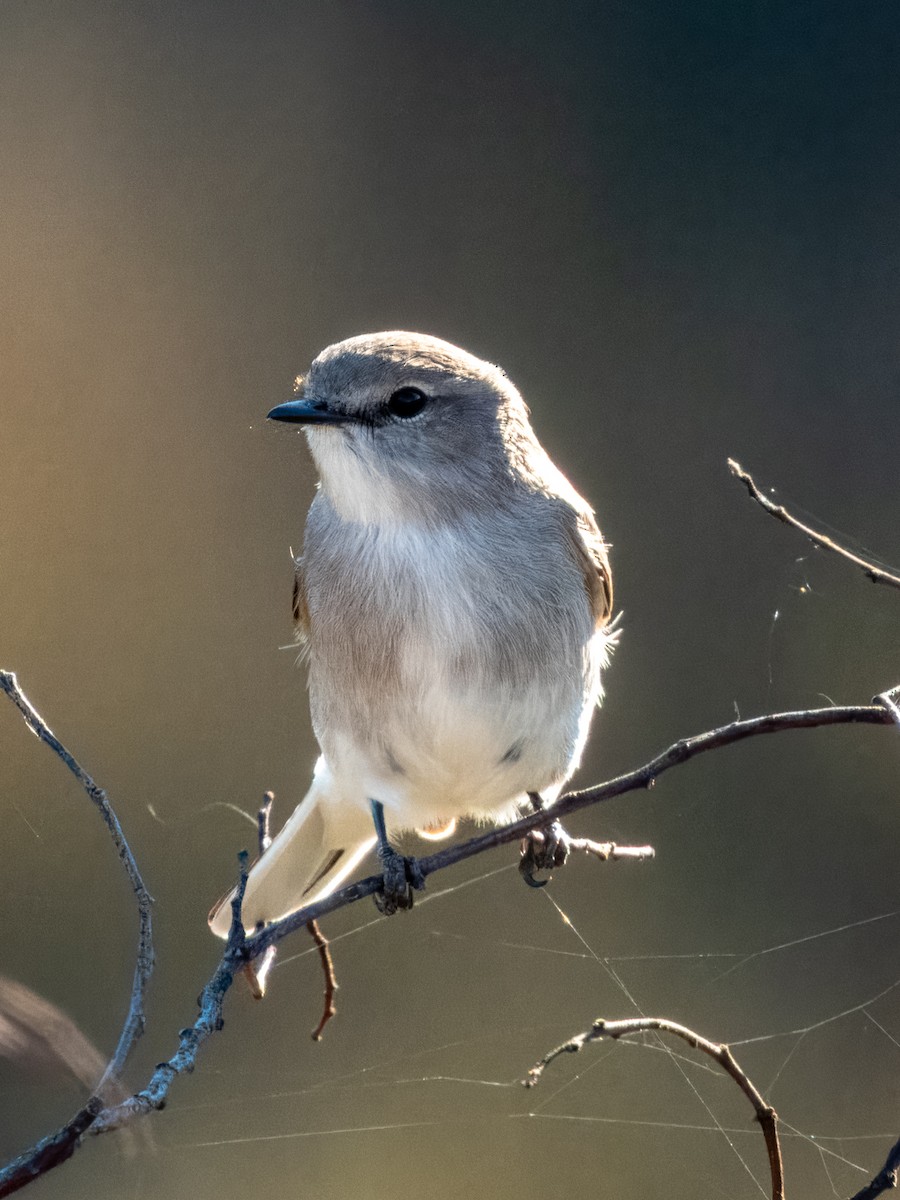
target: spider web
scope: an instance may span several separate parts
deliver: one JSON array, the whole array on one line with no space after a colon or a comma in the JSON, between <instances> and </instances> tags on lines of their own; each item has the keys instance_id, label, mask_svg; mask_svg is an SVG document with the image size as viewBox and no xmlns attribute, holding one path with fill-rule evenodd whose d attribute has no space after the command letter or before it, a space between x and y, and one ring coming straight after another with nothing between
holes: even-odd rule
<instances>
[{"instance_id":1,"label":"spider web","mask_svg":"<svg viewBox=\"0 0 900 1200\"><path fill-rule=\"evenodd\" d=\"M873 988L863 976L848 983L849 1003L823 1011L813 994L801 998L807 1017L786 1027L757 1011L740 1013L733 1002L753 977L764 980L774 966L802 977L828 956L840 959L847 944L861 943L877 957L896 941L900 909L880 912L751 949L709 947L672 953L652 944L628 954L609 954L582 930L581 917L548 891L542 893L546 932L558 931L555 944L509 940L486 929L465 933L443 925L461 892L474 888L490 893L513 868L505 865L425 896L417 907L431 943L461 958L506 956L528 964L564 961L583 985L584 1020L569 1027L565 1020L504 1027L502 1022L402 1054L366 1058L356 1069L292 1088L289 1071L277 1070L278 1083L258 1091L241 1085L238 1094L179 1104L180 1130L163 1145L171 1153L218 1155L267 1147L274 1156L291 1153L278 1145L320 1139L335 1146L389 1138L399 1155L405 1142L428 1131L458 1140L466 1126L572 1126L589 1146L604 1138L637 1137L648 1155L659 1153L671 1173L690 1165L709 1193L737 1197L771 1194L761 1135L743 1098L712 1062L669 1040L653 1036L616 1043L599 1043L553 1064L536 1090L523 1091L521 1080L534 1058L602 1013L589 998L603 981L603 1016L656 1015L685 1019L704 1036L728 1041L739 1061L769 1101L779 1108L789 1196L850 1196L876 1172L895 1136L887 1104L883 1124L842 1128L795 1119L788 1098L810 1086L804 1050L838 1029L857 1037L864 1026L873 1034L853 1069L877 1090L900 1067L900 968L886 985ZM642 980L649 970L683 990L686 977L700 1009L730 1012L726 1028L648 1007ZM346 1111L347 1100L369 1112L383 1112L386 1098L396 1119L330 1124L322 1117L335 1107ZM507 1055L516 1046L519 1066L514 1075L459 1071L459 1065ZM312 948L282 958L272 986L286 987L288 974L315 960ZM348 940L384 925L378 918L361 922L331 938L339 964ZM262 1116L266 1131L245 1131L247 1110ZM214 1121L222 1135L187 1134L191 1121L206 1129ZM676 1184L668 1195L691 1194ZM624 1179L618 1195L633 1195ZM230 1070L219 1081L234 1087ZM297 1118L275 1129L292 1110Z\"/></svg>"}]
</instances>

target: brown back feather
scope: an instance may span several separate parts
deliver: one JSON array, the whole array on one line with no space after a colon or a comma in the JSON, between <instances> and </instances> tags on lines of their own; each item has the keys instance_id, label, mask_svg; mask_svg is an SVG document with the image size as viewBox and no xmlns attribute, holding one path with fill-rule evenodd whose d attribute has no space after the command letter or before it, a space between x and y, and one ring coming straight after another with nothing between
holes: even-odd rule
<instances>
[{"instance_id":1,"label":"brown back feather","mask_svg":"<svg viewBox=\"0 0 900 1200\"><path fill-rule=\"evenodd\" d=\"M613 604L613 592L611 572L606 545L590 510L586 508L578 513L574 521L566 524L566 529L575 558L582 571L591 611L596 627L604 625L611 616Z\"/></svg>"}]
</instances>

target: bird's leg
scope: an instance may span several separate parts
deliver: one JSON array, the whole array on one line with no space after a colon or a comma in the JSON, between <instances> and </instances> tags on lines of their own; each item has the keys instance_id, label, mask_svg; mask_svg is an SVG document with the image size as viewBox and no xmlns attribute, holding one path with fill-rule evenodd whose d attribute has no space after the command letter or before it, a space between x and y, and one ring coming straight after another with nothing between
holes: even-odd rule
<instances>
[{"instance_id":1,"label":"bird's leg","mask_svg":"<svg viewBox=\"0 0 900 1200\"><path fill-rule=\"evenodd\" d=\"M529 831L522 843L519 870L524 880L530 887L539 888L546 886L550 879L540 880L535 878L535 871L544 870L549 871L564 865L570 852L572 840L558 820L553 820L542 828ZM527 793L535 812L544 811L545 805L540 795L536 793Z\"/></svg>"},{"instance_id":2,"label":"bird's leg","mask_svg":"<svg viewBox=\"0 0 900 1200\"><path fill-rule=\"evenodd\" d=\"M402 855L390 845L387 835L383 804L379 801L372 799L370 804L378 842L378 853L382 864L383 876L382 889L373 896L377 908L385 915L391 915L399 909L408 909L413 907L413 891L425 888L425 878L415 858Z\"/></svg>"}]
</instances>

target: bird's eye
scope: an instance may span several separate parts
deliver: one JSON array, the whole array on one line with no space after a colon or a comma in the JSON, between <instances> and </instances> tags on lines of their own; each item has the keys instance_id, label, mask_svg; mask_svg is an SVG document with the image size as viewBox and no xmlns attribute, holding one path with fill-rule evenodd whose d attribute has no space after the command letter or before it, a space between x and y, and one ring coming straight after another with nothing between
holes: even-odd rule
<instances>
[{"instance_id":1,"label":"bird's eye","mask_svg":"<svg viewBox=\"0 0 900 1200\"><path fill-rule=\"evenodd\" d=\"M428 397L420 389L413 387L403 387L392 393L387 403L387 409L394 416L401 418L411 418L420 413L428 401Z\"/></svg>"}]
</instances>

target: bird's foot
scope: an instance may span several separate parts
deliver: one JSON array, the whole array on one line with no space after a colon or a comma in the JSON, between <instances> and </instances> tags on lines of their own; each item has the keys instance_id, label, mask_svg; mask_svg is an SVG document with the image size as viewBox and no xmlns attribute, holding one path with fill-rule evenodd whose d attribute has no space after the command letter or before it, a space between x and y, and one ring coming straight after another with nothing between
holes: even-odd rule
<instances>
[{"instance_id":1,"label":"bird's foot","mask_svg":"<svg viewBox=\"0 0 900 1200\"><path fill-rule=\"evenodd\" d=\"M550 879L540 880L535 878L535 871L551 871L564 865L572 848L573 839L567 833L559 821L555 820L542 829L531 830L522 841L519 870L524 880L530 887L537 888L545 887ZM529 798L535 811L543 811L545 805L538 793L530 793Z\"/></svg>"},{"instance_id":2,"label":"bird's foot","mask_svg":"<svg viewBox=\"0 0 900 1200\"><path fill-rule=\"evenodd\" d=\"M378 840L378 852L382 865L383 877L382 888L373 895L375 905L383 915L392 915L399 910L405 910L413 907L414 891L425 889L425 878L416 858L400 854L388 841L384 817L383 805L379 801L371 800L371 807Z\"/></svg>"},{"instance_id":3,"label":"bird's foot","mask_svg":"<svg viewBox=\"0 0 900 1200\"><path fill-rule=\"evenodd\" d=\"M385 852L384 848L379 849L383 872L382 889L374 894L373 899L378 910L385 915L392 915L399 910L412 909L414 901L414 891L424 889L425 880L416 858L403 855L388 845Z\"/></svg>"},{"instance_id":4,"label":"bird's foot","mask_svg":"<svg viewBox=\"0 0 900 1200\"><path fill-rule=\"evenodd\" d=\"M519 870L528 886L535 888L545 887L550 881L550 877L540 880L535 877L535 871L552 871L565 865L572 847L573 840L559 821L555 821L543 830L531 830L523 841Z\"/></svg>"}]
</instances>

